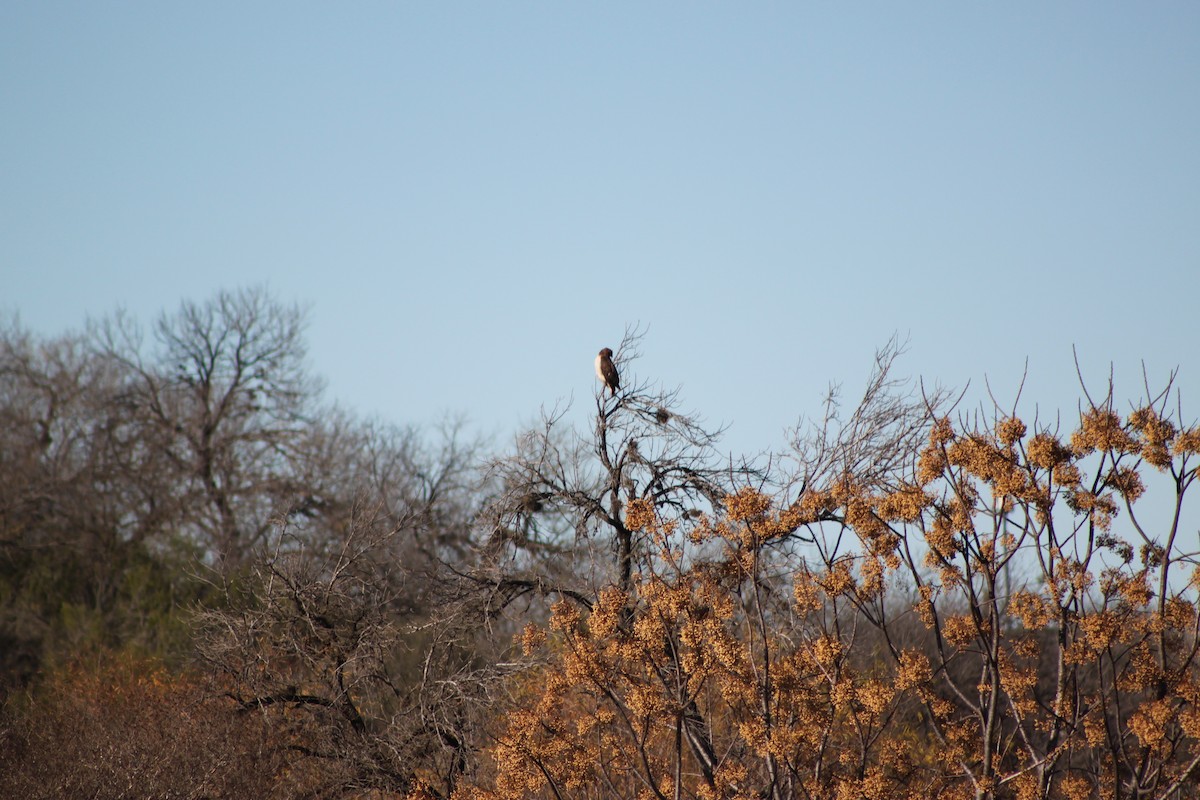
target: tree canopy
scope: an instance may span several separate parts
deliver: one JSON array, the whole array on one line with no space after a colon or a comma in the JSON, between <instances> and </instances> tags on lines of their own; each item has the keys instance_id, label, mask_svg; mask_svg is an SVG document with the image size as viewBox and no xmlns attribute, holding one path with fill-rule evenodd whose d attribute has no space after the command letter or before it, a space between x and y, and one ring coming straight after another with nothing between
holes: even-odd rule
<instances>
[{"instance_id":1,"label":"tree canopy","mask_svg":"<svg viewBox=\"0 0 1200 800\"><path fill-rule=\"evenodd\" d=\"M575 429L556 411L503 447L484 444L453 421L433 430L360 419L328 403L305 358L304 312L255 289L182 304L146 329L119 313L78 333L39 338L9 320L0 338L0 793L25 797L631 798L1194 798L1200 796L1200 561L1186 496L1200 473L1200 431L1168 384L1126 406L1114 386L1083 388L1079 416L1066 426L1021 419L1013 408L966 409L897 375L898 343L884 345L859 403L847 408L832 394L823 415L766 458L739 458L721 450L721 432L636 373L642 333L631 329L615 353L621 387L596 386L590 425Z\"/></svg>"}]
</instances>

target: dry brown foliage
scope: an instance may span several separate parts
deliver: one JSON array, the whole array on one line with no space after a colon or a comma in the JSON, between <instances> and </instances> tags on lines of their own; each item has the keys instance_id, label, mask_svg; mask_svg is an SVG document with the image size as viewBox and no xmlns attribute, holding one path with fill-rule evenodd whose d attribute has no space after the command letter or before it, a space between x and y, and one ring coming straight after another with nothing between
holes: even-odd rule
<instances>
[{"instance_id":1,"label":"dry brown foliage","mask_svg":"<svg viewBox=\"0 0 1200 800\"><path fill-rule=\"evenodd\" d=\"M283 773L283 754L260 715L237 713L231 702L215 698L210 686L193 678L170 674L156 663L137 658L107 656L81 660L52 674L33 691L11 696L0 713L0 796L36 799L162 797L178 798L291 796L280 787L295 787Z\"/></svg>"},{"instance_id":2,"label":"dry brown foliage","mask_svg":"<svg viewBox=\"0 0 1200 800\"><path fill-rule=\"evenodd\" d=\"M1186 798L1200 796L1200 622L1195 534L1182 526L1185 495L1198 476L1200 431L1167 409L1165 391L1121 415L1111 399L1088 403L1070 435L998 412L986 424L949 418L936 403L905 402L883 391L868 396L841 432L823 429L802 452L803 479L795 496L743 488L700 517L660 512L652 497L626 497L622 519L642 543L630 583L601 590L589 607L561 600L546 625L528 627L519 641L543 662L516 687L516 701L488 749L489 767L455 797L508 798L926 798Z\"/></svg>"}]
</instances>

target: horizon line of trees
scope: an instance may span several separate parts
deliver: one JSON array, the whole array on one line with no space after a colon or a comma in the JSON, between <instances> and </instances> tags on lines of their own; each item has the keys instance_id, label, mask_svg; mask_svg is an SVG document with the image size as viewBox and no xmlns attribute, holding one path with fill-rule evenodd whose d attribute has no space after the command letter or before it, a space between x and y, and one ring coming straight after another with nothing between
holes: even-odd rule
<instances>
[{"instance_id":1,"label":"horizon line of trees","mask_svg":"<svg viewBox=\"0 0 1200 800\"><path fill-rule=\"evenodd\" d=\"M720 433L635 373L641 332L629 329L616 354L624 387L611 398L598 391L589 429L572 428L557 411L495 450L451 423L432 431L361 420L328 405L306 363L303 312L253 288L182 304L147 328L120 313L62 337L35 337L12 320L0 327L0 795L29 797L600 798L1015 798L1200 798L1200 544L1185 497L1200 473L1200 427L1185 418L1171 381L1120 411L1114 387L1084 394L1077 425L1030 423L1000 406L966 415L946 391L927 393L895 375L898 342L882 347L860 401L847 405L831 390L821 419L799 426L782 455L739 460L720 450Z\"/></svg>"}]
</instances>

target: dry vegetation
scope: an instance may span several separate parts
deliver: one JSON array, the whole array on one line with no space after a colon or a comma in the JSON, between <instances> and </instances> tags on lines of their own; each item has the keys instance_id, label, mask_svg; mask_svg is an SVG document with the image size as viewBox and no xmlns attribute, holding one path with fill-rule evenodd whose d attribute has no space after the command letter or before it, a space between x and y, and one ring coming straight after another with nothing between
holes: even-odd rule
<instances>
[{"instance_id":1,"label":"dry vegetation","mask_svg":"<svg viewBox=\"0 0 1200 800\"><path fill-rule=\"evenodd\" d=\"M500 454L488 454L452 427L433 433L367 424L324 408L303 364L302 313L246 291L163 316L146 344L134 324L119 318L61 339L38 340L11 324L0 343L0 665L5 697L0 719L0 795L27 797L796 798L1200 798L1200 574L1185 499L1200 466L1200 430L1182 416L1169 385L1125 409L1112 389L1085 397L1075 424L1062 428L1019 419L1011 410L963 416L945 394L921 394L894 377L895 343L882 350L862 400L845 410L832 395L823 419L797 430L788 458L740 464L718 450L718 433L634 374L639 336L631 331L616 355L624 389L608 399L598 392L592 428L576 432L554 413Z\"/></svg>"}]
</instances>

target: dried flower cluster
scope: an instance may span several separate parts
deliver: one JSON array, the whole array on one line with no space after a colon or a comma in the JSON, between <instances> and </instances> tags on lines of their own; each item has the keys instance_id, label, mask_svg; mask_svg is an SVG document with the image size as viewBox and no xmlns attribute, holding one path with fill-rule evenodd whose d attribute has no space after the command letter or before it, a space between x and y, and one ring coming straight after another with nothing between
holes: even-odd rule
<instances>
[{"instance_id":1,"label":"dried flower cluster","mask_svg":"<svg viewBox=\"0 0 1200 800\"><path fill-rule=\"evenodd\" d=\"M1196 475L1199 435L1151 403L1122 418L1109 403L1086 410L1068 438L1002 414L988 427L961 425L931 413L922 445L884 471L830 473L824 484L808 481L796 499L745 489L732 493L715 512L663 521L644 497L625 506L629 528L646 533L629 588L603 590L589 609L567 599L556 604L547 625L526 629L521 643L544 658L518 689L516 706L497 731L489 768L455 797L656 798L1186 798L1200 795L1200 679L1195 542L1185 543L1179 510ZM1135 510L1135 502L1172 490L1166 517Z\"/></svg>"}]
</instances>

